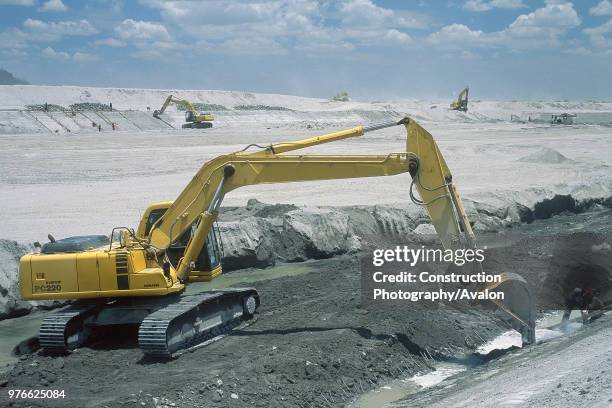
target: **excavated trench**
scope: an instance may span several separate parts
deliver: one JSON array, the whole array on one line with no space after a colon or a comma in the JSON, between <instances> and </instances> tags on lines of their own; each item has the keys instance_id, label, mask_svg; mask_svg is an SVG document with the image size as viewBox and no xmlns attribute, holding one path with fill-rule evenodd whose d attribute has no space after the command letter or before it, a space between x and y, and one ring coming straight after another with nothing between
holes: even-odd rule
<instances>
[{"instance_id":1,"label":"excavated trench","mask_svg":"<svg viewBox=\"0 0 612 408\"><path fill-rule=\"evenodd\" d=\"M236 271L220 277L210 288L255 282L263 300L258 320L255 324L187 357L166 363L143 363L133 342L128 340L104 342L60 358L37 353L23 355L0 380L5 387L35 387L43 384L66 387L72 395L71 404L90 403L94 406L153 406L153 399L171 401L180 406L195 407L203 400L239 406L331 406L347 402L399 380L412 379L412 385L419 389L451 375L458 366L465 368L497 357L504 352L488 350L477 355L479 347L507 330L493 315L464 306L444 307L434 310L413 305L381 311L360 308L359 264L355 260L361 238L371 232L394 231L417 243L424 238L413 230L425 230L426 217L419 211L386 207L362 207L314 209L264 205L252 200L246 208L227 208L220 223L224 238L226 261L235 268L256 261L269 268ZM584 248L600 248L602 254L610 254L607 246L612 216L607 200L601 200L576 212L567 205L554 207L557 215L527 223L516 220L507 231L516 232L522 240L507 240L492 246L493 260L485 268L493 272L511 263L535 287L546 281L557 302L566 289L587 279L609 292L610 277L604 258L567 264L564 269L550 264L550 258L557 250L572 255L566 248L581 242ZM541 236L567 233L575 238L557 246ZM143 379L164 375L167 387L161 392ZM181 378L200 378L194 394L183 390ZM475 211L471 218L482 226L487 224L494 214ZM96 373L112 379L109 383L92 387L94 362ZM578 230L594 231L599 240L585 240ZM190 291L207 290L206 284L190 285ZM307 262L299 262L308 258L320 258ZM491 235L498 238L510 233Z\"/></svg>"},{"instance_id":2,"label":"excavated trench","mask_svg":"<svg viewBox=\"0 0 612 408\"><path fill-rule=\"evenodd\" d=\"M250 199L246 207L229 207L222 210L219 224L224 248L223 266L226 272L248 268L267 268L280 263L294 263L314 259L327 259L339 255L355 253L362 247L362 241L365 237L383 234L401 237L407 244L435 240L430 235L434 232L424 211L420 208L410 207L400 208L388 206L334 207L326 208L308 207L304 208L283 204L269 205ZM560 214L580 214L600 208L612 208L612 197L583 200L578 200L569 195L557 195L550 199L544 199L534 205L533 209L516 204L498 210L475 202L472 207L470 217L477 234L495 233L532 223L536 220L545 220ZM34 248L30 245L0 238L0 320L24 315L35 309L57 307L60 302L24 302L19 299L17 273L19 257ZM592 277L594 286L609 289L606 265L590 266L590 260L584 261L582 266L569 264L566 260L577 256L564 257L568 251L561 247L571 247L571 242L567 244L558 243L557 257L567 264L564 268L575 268L578 272L562 272L570 275L562 287L554 282L550 283L560 292L566 291L569 286L581 284L585 273Z\"/></svg>"}]
</instances>

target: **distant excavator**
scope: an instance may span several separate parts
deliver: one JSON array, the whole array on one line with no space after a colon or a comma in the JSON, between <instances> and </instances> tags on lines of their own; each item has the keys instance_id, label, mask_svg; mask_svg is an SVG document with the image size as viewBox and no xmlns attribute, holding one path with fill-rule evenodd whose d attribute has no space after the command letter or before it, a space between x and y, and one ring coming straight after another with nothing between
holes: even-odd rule
<instances>
[{"instance_id":1,"label":"distant excavator","mask_svg":"<svg viewBox=\"0 0 612 408\"><path fill-rule=\"evenodd\" d=\"M459 94L457 100L453 101L450 105L451 110L456 110L466 112L468 111L468 99L469 87L465 87Z\"/></svg>"},{"instance_id":2,"label":"distant excavator","mask_svg":"<svg viewBox=\"0 0 612 408\"><path fill-rule=\"evenodd\" d=\"M186 110L185 115L185 122L181 128L202 129L210 128L214 125L210 122L214 121L214 116L210 113L201 113L196 110L192 103L184 99L171 95L169 95L160 109L153 112L153 116L158 119L163 120L161 116L165 111L168 106L172 103L184 108Z\"/></svg>"},{"instance_id":3,"label":"distant excavator","mask_svg":"<svg viewBox=\"0 0 612 408\"><path fill-rule=\"evenodd\" d=\"M138 340L141 350L147 355L169 357L221 335L253 317L260 301L258 292L253 288L235 288L188 295L184 293L189 282L211 281L221 274L222 253L219 230L215 226L222 200L226 194L240 187L262 184L389 176L407 173L413 178L407 192L413 202L423 207L429 216L443 247L448 249L475 248L475 237L450 171L432 135L411 119L405 118L400 121L353 128L307 139L264 146L252 144L237 152L221 155L206 162L174 201L152 204L144 211L138 228L116 227L111 234L54 239L43 245L40 251L22 256L20 263L20 286L22 300L72 299L77 302L45 317L39 331L40 346L46 349L64 351L74 349L95 337L97 327L134 325L138 327ZM493 305L522 336L525 343L535 342L535 313L528 285L522 277L512 273L504 273L500 283L478 289L502 291L506 296ZM328 155L314 154L285 154L297 150L364 135L369 132L395 126L405 127L407 138L405 150L397 153Z\"/></svg>"}]
</instances>

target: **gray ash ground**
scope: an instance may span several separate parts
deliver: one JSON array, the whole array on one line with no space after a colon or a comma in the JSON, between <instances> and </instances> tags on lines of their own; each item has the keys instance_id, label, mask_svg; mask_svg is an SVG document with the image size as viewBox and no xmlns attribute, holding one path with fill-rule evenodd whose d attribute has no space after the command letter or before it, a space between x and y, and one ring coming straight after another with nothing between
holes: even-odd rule
<instances>
[{"instance_id":1,"label":"gray ash ground","mask_svg":"<svg viewBox=\"0 0 612 408\"><path fill-rule=\"evenodd\" d=\"M345 256L311 262L312 272L259 282L255 285L262 295L262 304L255 323L211 345L166 362L145 359L135 344L135 333L109 332L105 340L64 356L49 356L38 352L23 357L0 377L0 405L42 407L152 407L156 406L199 407L295 407L338 406L390 381L430 369L431 361L422 356L426 352L440 359L462 352L469 353L479 344L508 329L490 313L462 305L442 305L436 309L413 304L381 310L366 310L361 307L359 263L355 256ZM598 219L599 226L605 226L611 218L609 209L597 214L564 215L518 227L517 231L532 234L550 229L554 233L563 230L594 228L591 220ZM534 240L532 247L522 253L521 272L532 282L546 267L548 260L542 253L551 250L546 240ZM45 401L7 401L7 390L24 389L63 389L67 394L65 400ZM508 257L516 257L516 252L508 251Z\"/></svg>"},{"instance_id":2,"label":"gray ash ground","mask_svg":"<svg viewBox=\"0 0 612 408\"><path fill-rule=\"evenodd\" d=\"M182 407L223 406L323 406L349 400L361 393L395 378L428 369L428 362L420 353L427 348L431 354L451 345L467 349L466 339L478 332L484 338L490 338L501 331L496 321L479 312L452 309L426 310L422 307L398 308L392 311L368 311L360 308L359 265L350 256L316 262L317 271L293 277L258 282L257 287L263 298L257 321L250 326L209 346L165 363L144 359L134 342L110 332L108 340L59 358L37 354L24 357L0 381L3 386L1 398L6 398L6 390L17 388L49 388L66 390L67 400L38 402L13 402L13 406L87 406L91 407L148 406L163 405L162 398Z\"/></svg>"}]
</instances>

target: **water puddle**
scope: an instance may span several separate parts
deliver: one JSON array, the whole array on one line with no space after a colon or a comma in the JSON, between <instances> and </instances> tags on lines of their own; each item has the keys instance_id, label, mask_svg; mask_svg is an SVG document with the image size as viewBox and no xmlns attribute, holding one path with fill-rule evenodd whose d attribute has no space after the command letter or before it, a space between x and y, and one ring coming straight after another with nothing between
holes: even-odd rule
<instances>
[{"instance_id":1,"label":"water puddle","mask_svg":"<svg viewBox=\"0 0 612 408\"><path fill-rule=\"evenodd\" d=\"M361 396L349 406L355 408L378 408L388 404L418 393L428 388L445 383L447 387L453 386L452 377L465 371L478 364L477 359L466 356L455 361L438 361L434 362L435 370L430 372L417 374L409 378L393 381L378 389L369 392ZM582 327L582 323L571 321L563 327L560 327L562 313L555 312L546 315L537 321L536 328L536 338L538 342L543 342L575 331ZM521 347L521 337L519 333L513 330L504 333L479 347L475 352L484 355L496 350L505 350L515 347Z\"/></svg>"},{"instance_id":2,"label":"water puddle","mask_svg":"<svg viewBox=\"0 0 612 408\"><path fill-rule=\"evenodd\" d=\"M246 286L251 286L256 282L260 281L300 275L318 270L315 266L316 261L291 264L282 264L266 269L253 269L237 271L223 274L211 282L197 282L189 284L186 290L185 294L194 294L210 290L221 289L234 285L240 284Z\"/></svg>"},{"instance_id":3,"label":"water puddle","mask_svg":"<svg viewBox=\"0 0 612 408\"><path fill-rule=\"evenodd\" d=\"M8 319L0 321L0 333L3 333L0 337L0 370L7 365L13 362L17 359L12 353L14 347L22 341L37 335L39 327L46 313L42 312L40 313L34 313L21 317L12 319Z\"/></svg>"}]
</instances>

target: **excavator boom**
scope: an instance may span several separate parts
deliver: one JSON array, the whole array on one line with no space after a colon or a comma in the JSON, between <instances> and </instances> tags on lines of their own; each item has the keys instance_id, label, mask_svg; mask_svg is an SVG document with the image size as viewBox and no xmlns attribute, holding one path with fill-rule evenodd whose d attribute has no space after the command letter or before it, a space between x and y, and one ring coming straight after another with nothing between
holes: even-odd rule
<instances>
[{"instance_id":1,"label":"excavator boom","mask_svg":"<svg viewBox=\"0 0 612 408\"><path fill-rule=\"evenodd\" d=\"M334 179L385 176L410 172L414 179L414 184L422 199L416 201L424 205L444 246L449 249L460 245L460 220L465 223L473 241L473 234L456 190L451 195L452 176L437 145L430 134L415 122L406 118L398 122L387 123L369 127L358 127L321 136L285 143L271 145L253 153L242 151L218 157L209 161L202 167L163 215L151 229L148 239L151 246L159 250L166 249L189 229L206 211L211 212L218 208L224 195L234 189L248 185ZM404 124L408 134L405 152L380 155L287 155L283 153L354 137L362 136L367 132ZM454 209L457 205L461 206L460 210ZM456 214L463 214L458 219Z\"/></svg>"}]
</instances>

